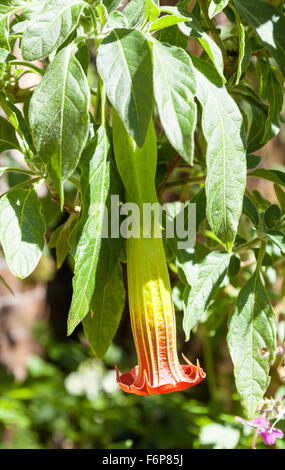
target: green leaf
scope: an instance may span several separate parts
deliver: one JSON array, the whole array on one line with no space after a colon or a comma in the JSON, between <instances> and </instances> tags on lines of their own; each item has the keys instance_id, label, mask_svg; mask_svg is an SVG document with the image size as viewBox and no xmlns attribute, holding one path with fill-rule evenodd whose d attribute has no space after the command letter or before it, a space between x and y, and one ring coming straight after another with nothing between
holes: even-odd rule
<instances>
[{"instance_id":1,"label":"green leaf","mask_svg":"<svg viewBox=\"0 0 285 470\"><path fill-rule=\"evenodd\" d=\"M226 7L229 1L230 0L211 0L209 6L208 13L210 18L212 18L216 15Z\"/></svg>"},{"instance_id":2,"label":"green leaf","mask_svg":"<svg viewBox=\"0 0 285 470\"><path fill-rule=\"evenodd\" d=\"M194 146L194 132L196 125L196 106L194 99L196 88L194 72L191 60L187 53L182 49L153 40L154 82L154 92L155 98L158 108L160 119L166 134L171 144L175 149L190 165L193 164Z\"/></svg>"},{"instance_id":3,"label":"green leaf","mask_svg":"<svg viewBox=\"0 0 285 470\"><path fill-rule=\"evenodd\" d=\"M202 126L204 135L207 142L207 151L206 155L207 165L207 174L205 186L207 201L207 218L215 235L223 242L227 250L230 250L236 234L239 220L242 210L242 203L246 180L246 164L245 145L243 135L242 117L235 102L228 93L220 78L212 65L199 59L192 57L196 72L197 96L202 106Z\"/></svg>"},{"instance_id":4,"label":"green leaf","mask_svg":"<svg viewBox=\"0 0 285 470\"><path fill-rule=\"evenodd\" d=\"M113 11L117 10L117 9L120 5L122 2L122 0L103 0L103 4L107 9L109 13Z\"/></svg>"},{"instance_id":5,"label":"green leaf","mask_svg":"<svg viewBox=\"0 0 285 470\"><path fill-rule=\"evenodd\" d=\"M270 240L278 247L283 254L285 254L285 234L282 232L278 230L275 230L271 229L273 230L268 230L263 234Z\"/></svg>"},{"instance_id":6,"label":"green leaf","mask_svg":"<svg viewBox=\"0 0 285 470\"><path fill-rule=\"evenodd\" d=\"M165 28L160 31L159 38L160 42L167 43L171 45L173 45L177 47L180 47L186 50L187 48L189 39L181 32L177 25L174 25L169 27Z\"/></svg>"},{"instance_id":7,"label":"green leaf","mask_svg":"<svg viewBox=\"0 0 285 470\"><path fill-rule=\"evenodd\" d=\"M249 196L244 195L243 202L243 213L251 220L254 225L258 226L259 224L259 215L256 207L252 200L248 197Z\"/></svg>"},{"instance_id":8,"label":"green leaf","mask_svg":"<svg viewBox=\"0 0 285 470\"><path fill-rule=\"evenodd\" d=\"M144 20L147 21L154 22L160 14L160 10L157 5L155 1L156 0L145 0L145 7Z\"/></svg>"},{"instance_id":9,"label":"green leaf","mask_svg":"<svg viewBox=\"0 0 285 470\"><path fill-rule=\"evenodd\" d=\"M232 255L230 260L229 267L229 274L231 277L235 277L239 272L240 268L240 257L235 255Z\"/></svg>"},{"instance_id":10,"label":"green leaf","mask_svg":"<svg viewBox=\"0 0 285 470\"><path fill-rule=\"evenodd\" d=\"M250 173L248 173L248 176L256 177L264 179L281 185L285 187L285 172L283 172L279 170L268 170L262 168L258 169L257 169Z\"/></svg>"},{"instance_id":11,"label":"green leaf","mask_svg":"<svg viewBox=\"0 0 285 470\"><path fill-rule=\"evenodd\" d=\"M15 189L10 191L0 199L0 239L8 266L11 272L16 276L23 279L30 275L37 265L43 252L45 241L45 222L40 210L40 204L34 187L27 189Z\"/></svg>"},{"instance_id":12,"label":"green leaf","mask_svg":"<svg viewBox=\"0 0 285 470\"><path fill-rule=\"evenodd\" d=\"M277 77L275 70L271 67L269 63L264 60L259 59L259 65L260 71L259 76L261 84L260 89L260 94L262 98L268 102L269 107L269 111L267 117L263 139L264 144L280 132L279 116L283 105L283 90L281 85Z\"/></svg>"},{"instance_id":13,"label":"green leaf","mask_svg":"<svg viewBox=\"0 0 285 470\"><path fill-rule=\"evenodd\" d=\"M242 73L246 70L250 63L251 59L251 43L246 29L241 22L238 12L234 9L233 9L236 22L238 31L239 47L238 65L237 70L235 84L236 86L239 83Z\"/></svg>"},{"instance_id":14,"label":"green leaf","mask_svg":"<svg viewBox=\"0 0 285 470\"><path fill-rule=\"evenodd\" d=\"M16 136L14 127L4 118L0 115L0 153L4 152L5 150L12 149L16 149L21 150L17 139Z\"/></svg>"},{"instance_id":15,"label":"green leaf","mask_svg":"<svg viewBox=\"0 0 285 470\"><path fill-rule=\"evenodd\" d=\"M83 9L86 4L80 0L51 0L45 3L44 7L40 13L34 16L31 22L25 31L23 35L21 48L23 56L26 60L35 60L47 56L63 44L66 39L73 31L76 27Z\"/></svg>"},{"instance_id":16,"label":"green leaf","mask_svg":"<svg viewBox=\"0 0 285 470\"><path fill-rule=\"evenodd\" d=\"M119 263L118 263L109 280L105 285L103 289L99 291L95 288L90 310L90 311L83 321L84 331L90 345L90 346L96 357L103 358L109 347L117 330L125 304L125 290L123 280L122 268Z\"/></svg>"},{"instance_id":17,"label":"green leaf","mask_svg":"<svg viewBox=\"0 0 285 470\"><path fill-rule=\"evenodd\" d=\"M285 211L285 194L283 190L276 184L274 184L274 190L279 202L281 209L281 210L284 215Z\"/></svg>"},{"instance_id":18,"label":"green leaf","mask_svg":"<svg viewBox=\"0 0 285 470\"><path fill-rule=\"evenodd\" d=\"M19 7L14 8L13 6L3 5L4 4L0 5L0 47L2 47L6 49L9 49L8 37L9 37L9 18L23 8Z\"/></svg>"},{"instance_id":19,"label":"green leaf","mask_svg":"<svg viewBox=\"0 0 285 470\"><path fill-rule=\"evenodd\" d=\"M53 61L49 66L43 79L31 98L29 109L29 120L37 150L46 167L55 187L59 193L63 204L63 182L73 173L77 166L88 135L89 127L89 116L88 112L89 100L89 89L86 77L79 63L72 52L73 47L69 46L59 52Z\"/></svg>"},{"instance_id":20,"label":"green leaf","mask_svg":"<svg viewBox=\"0 0 285 470\"><path fill-rule=\"evenodd\" d=\"M170 16L164 16L156 21L166 22L162 27L170 26L177 23L179 28L183 34L188 37L192 37L197 38L201 45L205 50L216 69L219 74L224 82L226 81L223 72L223 68L224 68L222 52L215 42L204 30L201 26L199 22L194 16L190 16L188 12L181 7L178 8L176 7L165 6L160 8L164 12L170 13ZM177 18L178 21L172 23L166 24L167 18ZM151 26L153 27L157 22L156 22Z\"/></svg>"},{"instance_id":21,"label":"green leaf","mask_svg":"<svg viewBox=\"0 0 285 470\"><path fill-rule=\"evenodd\" d=\"M175 263L177 267L180 271L180 277L182 277L185 284L192 286L196 285L198 274L199 264L201 264L204 259L208 254L209 252L208 248L204 245L197 242L195 245L195 248L191 248L183 249L178 247L176 238L168 238L167 241L169 247L175 257ZM183 272L183 276L181 276L181 271Z\"/></svg>"},{"instance_id":22,"label":"green leaf","mask_svg":"<svg viewBox=\"0 0 285 470\"><path fill-rule=\"evenodd\" d=\"M113 30L102 42L99 47L97 59L97 65L99 73L103 79L108 97L114 107L120 116L127 130L136 142L139 147L143 146L152 113L153 103L152 65L150 52L147 40L140 31L121 28Z\"/></svg>"},{"instance_id":23,"label":"green leaf","mask_svg":"<svg viewBox=\"0 0 285 470\"><path fill-rule=\"evenodd\" d=\"M25 141L31 150L36 153L33 143L31 134L29 129L19 109L6 97L4 93L0 92L0 106L4 111L8 118L10 122L18 133Z\"/></svg>"},{"instance_id":24,"label":"green leaf","mask_svg":"<svg viewBox=\"0 0 285 470\"><path fill-rule=\"evenodd\" d=\"M268 375L269 371L269 365L273 358L276 345L275 332L276 324L275 314L260 278L260 273L256 271L241 290L238 297L236 307L231 316L229 322L229 329L227 339L231 356L234 366L234 371L237 389L244 403L250 418L254 416L256 409L266 390L269 384L270 379ZM262 354L263 349L267 349L267 354Z\"/></svg>"},{"instance_id":25,"label":"green leaf","mask_svg":"<svg viewBox=\"0 0 285 470\"><path fill-rule=\"evenodd\" d=\"M57 269L60 269L64 261L70 250L70 247L69 238L72 231L75 227L77 222L78 214L74 213L72 213L67 220L61 230L56 241L56 255Z\"/></svg>"},{"instance_id":26,"label":"green leaf","mask_svg":"<svg viewBox=\"0 0 285 470\"><path fill-rule=\"evenodd\" d=\"M122 12L118 11L114 11L110 13L108 17L108 22L107 27L109 27L111 29L124 28L128 28L129 24L127 19Z\"/></svg>"},{"instance_id":27,"label":"green leaf","mask_svg":"<svg viewBox=\"0 0 285 470\"><path fill-rule=\"evenodd\" d=\"M200 226L204 221L206 217L206 206L207 202L206 201L206 196L205 189L204 187L191 199L191 203L195 203L196 205L196 232L198 232Z\"/></svg>"},{"instance_id":28,"label":"green leaf","mask_svg":"<svg viewBox=\"0 0 285 470\"><path fill-rule=\"evenodd\" d=\"M259 149L264 146L264 137L266 122L266 112L260 105L256 106L251 104L250 106L252 114L252 120L250 128L247 139L247 152L250 153L255 151Z\"/></svg>"},{"instance_id":29,"label":"green leaf","mask_svg":"<svg viewBox=\"0 0 285 470\"><path fill-rule=\"evenodd\" d=\"M145 11L145 0L131 0L124 9L123 12L128 21L128 22L130 26L131 27L135 26L138 22L143 20Z\"/></svg>"},{"instance_id":30,"label":"green leaf","mask_svg":"<svg viewBox=\"0 0 285 470\"><path fill-rule=\"evenodd\" d=\"M169 13L171 13L169 15L165 15L159 18L151 25L150 30L151 31L157 31L177 24L191 21L191 17L186 14L182 13L177 7L174 7L164 6L160 8L162 12Z\"/></svg>"},{"instance_id":31,"label":"green leaf","mask_svg":"<svg viewBox=\"0 0 285 470\"><path fill-rule=\"evenodd\" d=\"M262 159L261 156L253 154L247 154L246 158L247 160L247 170L250 170L256 168L260 163Z\"/></svg>"},{"instance_id":32,"label":"green leaf","mask_svg":"<svg viewBox=\"0 0 285 470\"><path fill-rule=\"evenodd\" d=\"M268 228L272 228L279 220L281 216L281 212L279 206L275 204L271 204L266 210L264 214L264 220L265 224Z\"/></svg>"},{"instance_id":33,"label":"green leaf","mask_svg":"<svg viewBox=\"0 0 285 470\"><path fill-rule=\"evenodd\" d=\"M16 60L16 57L9 52L10 51L6 49L0 48L0 64L5 64L3 63L8 62L12 60Z\"/></svg>"},{"instance_id":34,"label":"green leaf","mask_svg":"<svg viewBox=\"0 0 285 470\"><path fill-rule=\"evenodd\" d=\"M255 28L258 35L264 44L265 47L269 50L276 61L283 75L285 76L285 38L284 34L285 26L285 20L284 15L272 5L267 2L260 0L232 0L238 12L249 24Z\"/></svg>"},{"instance_id":35,"label":"green leaf","mask_svg":"<svg viewBox=\"0 0 285 470\"><path fill-rule=\"evenodd\" d=\"M200 320L209 302L213 297L224 278L230 262L230 254L222 252L211 252L203 259L198 268L198 277L196 283L191 287L186 287L183 297L185 306L184 311L183 328L188 342L191 330L193 329Z\"/></svg>"},{"instance_id":36,"label":"green leaf","mask_svg":"<svg viewBox=\"0 0 285 470\"><path fill-rule=\"evenodd\" d=\"M69 241L73 250L75 262L75 275L73 281L73 296L68 319L68 334L70 334L78 324L89 312L94 290L98 292L103 288L110 278L120 255L122 239L116 238L107 238L102 236L106 231L110 216L104 217L106 206L109 211L111 205L110 198L111 194L120 194L121 186L110 152L111 151L109 139L105 129L102 125L98 130L95 137L88 145L84 151L80 162L81 176L80 184L81 188L81 215L78 223L71 235Z\"/></svg>"}]
</instances>

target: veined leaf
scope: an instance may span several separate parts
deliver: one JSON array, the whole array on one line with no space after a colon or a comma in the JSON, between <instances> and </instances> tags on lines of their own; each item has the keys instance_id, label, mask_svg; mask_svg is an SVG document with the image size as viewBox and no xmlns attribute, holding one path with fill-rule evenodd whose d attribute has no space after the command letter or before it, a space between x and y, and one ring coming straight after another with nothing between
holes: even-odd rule
<instances>
[{"instance_id":1,"label":"veined leaf","mask_svg":"<svg viewBox=\"0 0 285 470\"><path fill-rule=\"evenodd\" d=\"M273 230L268 230L265 232L263 232L266 237L270 239L280 250L283 253L281 254L285 254L285 234L282 232L281 231L272 229Z\"/></svg>"},{"instance_id":2,"label":"veined leaf","mask_svg":"<svg viewBox=\"0 0 285 470\"><path fill-rule=\"evenodd\" d=\"M122 2L122 0L103 0L103 5L107 8L108 12L111 12L117 10L117 9L120 5Z\"/></svg>"},{"instance_id":3,"label":"veined leaf","mask_svg":"<svg viewBox=\"0 0 285 470\"><path fill-rule=\"evenodd\" d=\"M211 0L209 6L208 13L210 18L212 18L216 15L226 7L229 1L230 0Z\"/></svg>"},{"instance_id":4,"label":"veined leaf","mask_svg":"<svg viewBox=\"0 0 285 470\"><path fill-rule=\"evenodd\" d=\"M239 219L242 211L242 203L246 180L246 160L245 145L243 135L242 117L236 104L227 91L212 65L200 59L193 58L193 63L196 69L197 96L202 106L202 126L204 135L207 142L207 174L205 186L207 201L207 218L215 235L223 242L229 252L236 235Z\"/></svg>"},{"instance_id":5,"label":"veined leaf","mask_svg":"<svg viewBox=\"0 0 285 470\"><path fill-rule=\"evenodd\" d=\"M129 133L136 142L139 147L143 146L152 113L153 99L152 68L150 50L146 39L143 34L139 31L121 28L113 30L108 37L103 40L99 47L97 59L97 64L98 70L105 84L107 94L112 104L117 111Z\"/></svg>"},{"instance_id":6,"label":"veined leaf","mask_svg":"<svg viewBox=\"0 0 285 470\"><path fill-rule=\"evenodd\" d=\"M89 100L89 89L86 77L79 63L73 54L72 47L68 46L57 54L54 60L50 65L40 84L31 98L29 109L29 119L36 148L49 173L55 187L59 193L63 203L63 182L73 173L77 166L88 135L89 127L89 116L88 112Z\"/></svg>"},{"instance_id":7,"label":"veined leaf","mask_svg":"<svg viewBox=\"0 0 285 470\"><path fill-rule=\"evenodd\" d=\"M186 50L187 48L189 39L181 32L177 25L173 25L163 29L160 31L159 38L160 42L165 43L179 47Z\"/></svg>"},{"instance_id":8,"label":"veined leaf","mask_svg":"<svg viewBox=\"0 0 285 470\"><path fill-rule=\"evenodd\" d=\"M248 173L248 176L256 177L260 178L285 186L285 172L283 172L279 170L268 170L263 168L259 168L250 173Z\"/></svg>"},{"instance_id":9,"label":"veined leaf","mask_svg":"<svg viewBox=\"0 0 285 470\"><path fill-rule=\"evenodd\" d=\"M24 58L28 60L35 60L47 56L53 51L63 44L67 37L70 35L77 25L81 12L86 4L81 0L51 0L45 3L44 7L38 15L35 15L32 21L24 32L22 40L22 53Z\"/></svg>"},{"instance_id":10,"label":"veined leaf","mask_svg":"<svg viewBox=\"0 0 285 470\"><path fill-rule=\"evenodd\" d=\"M251 59L251 43L246 29L241 22L238 12L234 8L234 13L238 31L239 45L239 49L238 64L235 85L238 85L242 73L246 70L250 63Z\"/></svg>"},{"instance_id":11,"label":"veined leaf","mask_svg":"<svg viewBox=\"0 0 285 470\"><path fill-rule=\"evenodd\" d=\"M67 255L70 250L69 238L72 231L75 227L77 222L78 214L74 213L71 213L68 219L63 226L60 232L56 241L56 255L57 269L59 269L62 265Z\"/></svg>"},{"instance_id":12,"label":"veined leaf","mask_svg":"<svg viewBox=\"0 0 285 470\"><path fill-rule=\"evenodd\" d=\"M160 10L155 0L145 0L145 5L144 20L152 22L155 21L160 14Z\"/></svg>"},{"instance_id":13,"label":"veined leaf","mask_svg":"<svg viewBox=\"0 0 285 470\"><path fill-rule=\"evenodd\" d=\"M11 149L16 149L21 150L17 139L16 136L14 127L7 121L4 117L0 116L0 153L1 153L6 150Z\"/></svg>"},{"instance_id":14,"label":"veined leaf","mask_svg":"<svg viewBox=\"0 0 285 470\"><path fill-rule=\"evenodd\" d=\"M255 151L263 147L264 143L263 138L265 133L266 119L266 110L264 110L262 106L256 106L253 104L249 103L251 110L252 117L251 121L251 125L249 131L247 139L247 152L250 153Z\"/></svg>"},{"instance_id":15,"label":"veined leaf","mask_svg":"<svg viewBox=\"0 0 285 470\"><path fill-rule=\"evenodd\" d=\"M179 271L180 276L184 282L190 286L194 286L197 281L199 265L201 264L204 259L209 253L208 248L204 245L197 242L194 248L183 249L178 247L176 238L170 238L166 240L168 245L169 245L170 249L175 256L175 263ZM183 272L183 276L181 275L181 271ZM190 288L188 292L189 294Z\"/></svg>"},{"instance_id":16,"label":"veined leaf","mask_svg":"<svg viewBox=\"0 0 285 470\"><path fill-rule=\"evenodd\" d=\"M8 266L11 272L16 276L23 279L30 275L37 265L41 257L44 247L45 241L44 237L45 231L45 222L40 210L40 203L34 188L24 189L19 188L11 191L0 199L0 239Z\"/></svg>"},{"instance_id":17,"label":"veined leaf","mask_svg":"<svg viewBox=\"0 0 285 470\"><path fill-rule=\"evenodd\" d=\"M255 205L250 198L245 195L244 194L243 205L243 213L251 220L253 224L258 226L259 224L259 214Z\"/></svg>"},{"instance_id":18,"label":"veined leaf","mask_svg":"<svg viewBox=\"0 0 285 470\"><path fill-rule=\"evenodd\" d=\"M25 141L31 150L34 150L34 153L36 153L33 143L31 134L29 129L19 109L7 98L3 92L0 92L0 106L4 111L8 118L10 122L18 133Z\"/></svg>"},{"instance_id":19,"label":"veined leaf","mask_svg":"<svg viewBox=\"0 0 285 470\"><path fill-rule=\"evenodd\" d=\"M10 17L22 9L21 7L16 7L5 5L1 4L3 5L0 5L0 47L9 48L8 38L9 20Z\"/></svg>"},{"instance_id":20,"label":"veined leaf","mask_svg":"<svg viewBox=\"0 0 285 470\"><path fill-rule=\"evenodd\" d=\"M4 49L0 47L0 64L3 64L10 61L15 60L17 58L8 51L10 50Z\"/></svg>"},{"instance_id":21,"label":"veined leaf","mask_svg":"<svg viewBox=\"0 0 285 470\"><path fill-rule=\"evenodd\" d=\"M124 14L128 21L128 23L130 27L134 27L137 23L143 20L145 11L145 0L131 0L126 6L123 11Z\"/></svg>"},{"instance_id":22,"label":"veined leaf","mask_svg":"<svg viewBox=\"0 0 285 470\"><path fill-rule=\"evenodd\" d=\"M119 263L118 263L105 287L99 291L95 288L90 310L90 311L83 321L84 331L90 345L90 346L96 357L103 358L107 351L111 343L119 325L125 302L125 290L123 280L122 269Z\"/></svg>"},{"instance_id":23,"label":"veined leaf","mask_svg":"<svg viewBox=\"0 0 285 470\"><path fill-rule=\"evenodd\" d=\"M186 21L191 21L191 17L186 14L183 13L176 7L163 6L159 8L161 11L166 13L170 13L169 15L165 15L159 18L151 25L150 30L151 31L157 31L180 23L184 23Z\"/></svg>"},{"instance_id":24,"label":"veined leaf","mask_svg":"<svg viewBox=\"0 0 285 470\"><path fill-rule=\"evenodd\" d=\"M275 333L276 325L275 314L260 278L259 272L255 272L242 289L239 294L236 307L229 320L228 343L231 356L234 366L234 371L237 389L247 410L249 417L253 417L257 407L265 392L269 384L270 379L268 375L269 369L269 365L273 358L276 345ZM263 354L264 347L268 353Z\"/></svg>"},{"instance_id":25,"label":"veined leaf","mask_svg":"<svg viewBox=\"0 0 285 470\"><path fill-rule=\"evenodd\" d=\"M276 184L274 184L274 190L279 202L279 204L281 208L282 213L285 214L285 194L283 190Z\"/></svg>"},{"instance_id":26,"label":"veined leaf","mask_svg":"<svg viewBox=\"0 0 285 470\"><path fill-rule=\"evenodd\" d=\"M122 241L118 238L107 238L102 236L106 230L110 215L106 216L105 207L109 210L111 204L110 199L111 193L120 195L121 187L116 170L110 154L110 143L105 129L102 125L98 130L95 137L88 145L84 151L80 162L81 176L80 184L81 188L81 216L69 239L72 248L75 261L75 275L73 281L73 296L68 319L68 334L70 334L78 324L89 312L94 291L100 292L108 281L116 265L120 254Z\"/></svg>"},{"instance_id":27,"label":"veined leaf","mask_svg":"<svg viewBox=\"0 0 285 470\"><path fill-rule=\"evenodd\" d=\"M186 11L181 7L177 7L165 6L160 8L164 12L170 13L169 17L168 16L164 16L158 19L157 22L153 23L152 28L159 21L164 21L168 18L177 18L178 21L169 24L165 24L163 27L169 26L173 24L177 24L182 33L188 37L192 37L197 38L201 45L205 50L216 69L219 74L225 83L225 78L223 74L223 68L224 68L222 52L215 42L203 29L200 25L198 20L192 15L192 16Z\"/></svg>"},{"instance_id":28,"label":"veined leaf","mask_svg":"<svg viewBox=\"0 0 285 470\"><path fill-rule=\"evenodd\" d=\"M189 164L193 164L194 142L194 132L196 124L196 106L194 99L196 88L194 72L191 60L185 51L179 48L158 42L159 41L153 40L154 80L154 92L159 112L160 119L166 134L171 144L175 149Z\"/></svg>"},{"instance_id":29,"label":"veined leaf","mask_svg":"<svg viewBox=\"0 0 285 470\"><path fill-rule=\"evenodd\" d=\"M285 26L285 19L283 14L270 3L260 0L233 0L234 5L241 16L248 23L256 29L256 31L264 45L271 53L275 59L283 75L285 76L285 38L284 34Z\"/></svg>"},{"instance_id":30,"label":"veined leaf","mask_svg":"<svg viewBox=\"0 0 285 470\"><path fill-rule=\"evenodd\" d=\"M213 297L224 278L230 261L230 254L222 252L211 252L203 258L201 263L198 266L198 275L197 280L192 287L186 287L183 297L185 307L184 312L183 327L186 337L186 341L188 341L190 336L191 331L201 318L209 302Z\"/></svg>"},{"instance_id":31,"label":"veined leaf","mask_svg":"<svg viewBox=\"0 0 285 470\"><path fill-rule=\"evenodd\" d=\"M269 110L267 118L265 125L265 130L264 134L263 139L264 144L280 132L279 116L283 105L283 90L281 85L277 77L275 70L271 67L269 63L262 59L259 59L260 77L260 94L262 98L268 102Z\"/></svg>"}]
</instances>

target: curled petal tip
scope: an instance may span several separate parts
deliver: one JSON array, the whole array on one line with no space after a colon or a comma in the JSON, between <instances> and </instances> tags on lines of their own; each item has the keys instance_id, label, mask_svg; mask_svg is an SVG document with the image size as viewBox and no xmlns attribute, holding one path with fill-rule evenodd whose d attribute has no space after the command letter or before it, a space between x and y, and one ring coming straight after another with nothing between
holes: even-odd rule
<instances>
[{"instance_id":1,"label":"curled petal tip","mask_svg":"<svg viewBox=\"0 0 285 470\"><path fill-rule=\"evenodd\" d=\"M194 366L188 358L182 353L182 357L186 363L188 365L192 367L194 367Z\"/></svg>"}]
</instances>

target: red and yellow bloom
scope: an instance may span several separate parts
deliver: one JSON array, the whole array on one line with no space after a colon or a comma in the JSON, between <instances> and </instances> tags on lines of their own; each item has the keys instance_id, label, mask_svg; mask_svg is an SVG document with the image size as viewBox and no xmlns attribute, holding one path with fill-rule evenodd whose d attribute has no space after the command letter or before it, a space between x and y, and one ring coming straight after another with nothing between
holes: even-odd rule
<instances>
[{"instance_id":1,"label":"red and yellow bloom","mask_svg":"<svg viewBox=\"0 0 285 470\"><path fill-rule=\"evenodd\" d=\"M138 365L129 372L120 375L117 369L117 381L119 385L125 392L143 395L168 393L189 388L199 383L206 376L198 362L196 366L185 358L186 365L180 365L177 357L175 314L171 294L171 287L162 238L154 238L154 234L159 232L159 221L154 218L151 223L152 227L148 230L149 238L144 237L140 230L140 236L128 238L126 242L129 304L131 323L138 359ZM153 123L150 123L144 146L140 149L127 133L117 113L113 110L113 126L115 155L118 168L126 190L126 200L137 204L142 213L143 203L152 203L157 202L155 186L156 156L156 138Z\"/></svg>"},{"instance_id":2,"label":"red and yellow bloom","mask_svg":"<svg viewBox=\"0 0 285 470\"><path fill-rule=\"evenodd\" d=\"M132 329L138 358L138 365L132 371L119 375L117 370L117 380L120 387L126 392L141 395L168 393L189 388L199 383L206 376L198 364L194 365L184 357L186 365L179 365L176 347L176 335L175 316L167 267L162 240L158 239L127 239L128 284L129 288L129 305Z\"/></svg>"}]
</instances>

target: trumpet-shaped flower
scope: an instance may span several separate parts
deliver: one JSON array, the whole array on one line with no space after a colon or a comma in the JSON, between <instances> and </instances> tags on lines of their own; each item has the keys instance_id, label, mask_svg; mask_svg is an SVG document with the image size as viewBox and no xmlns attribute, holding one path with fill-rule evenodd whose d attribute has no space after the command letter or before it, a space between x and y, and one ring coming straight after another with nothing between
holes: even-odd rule
<instances>
[{"instance_id":1,"label":"trumpet-shaped flower","mask_svg":"<svg viewBox=\"0 0 285 470\"><path fill-rule=\"evenodd\" d=\"M176 333L175 316L171 293L171 289L169 276L161 233L159 219L155 217L141 227L144 203L152 204L157 202L155 183L156 165L157 158L156 151L156 136L153 123L150 123L144 145L141 149L128 134L117 113L113 109L113 136L115 155L118 169L125 187L127 202L135 203L139 210L139 220L134 221L137 227L131 226L139 236L126 237L129 306L132 330L139 364L129 372L120 375L117 369L117 381L119 385L125 392L143 395L167 393L186 389L199 383L205 376L197 360L197 366L185 359L186 365L179 365L176 347Z\"/></svg>"},{"instance_id":2,"label":"trumpet-shaped flower","mask_svg":"<svg viewBox=\"0 0 285 470\"><path fill-rule=\"evenodd\" d=\"M129 291L129 305L132 329L138 358L138 365L129 372L119 375L117 370L117 382L125 392L143 395L168 393L189 388L199 383L206 376L198 362L194 365L184 357L186 365L179 365L176 347L176 333L175 316L171 293L171 289L162 240L158 238L146 239L140 238L127 240L128 281Z\"/></svg>"}]
</instances>

